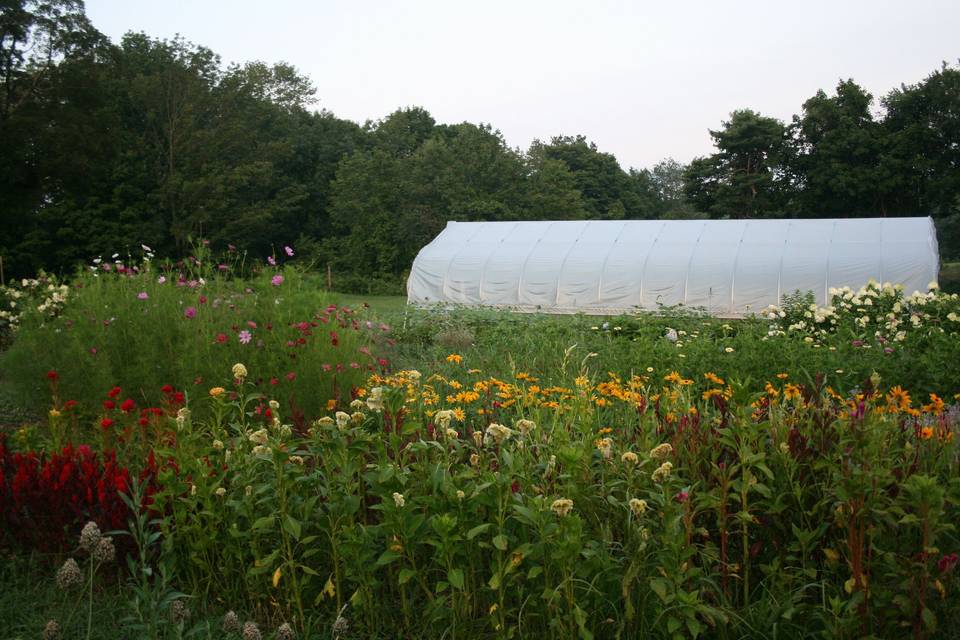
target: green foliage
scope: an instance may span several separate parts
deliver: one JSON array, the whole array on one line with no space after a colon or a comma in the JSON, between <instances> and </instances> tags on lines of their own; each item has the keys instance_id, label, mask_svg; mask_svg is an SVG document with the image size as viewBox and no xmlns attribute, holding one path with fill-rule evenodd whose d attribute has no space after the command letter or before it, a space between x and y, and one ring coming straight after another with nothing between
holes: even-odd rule
<instances>
[{"instance_id":1,"label":"green foliage","mask_svg":"<svg viewBox=\"0 0 960 640\"><path fill-rule=\"evenodd\" d=\"M246 280L231 277L250 267L244 254L233 252L219 261L202 248L182 267L132 260L102 263L81 273L72 286L51 291L40 285L25 290L66 297L66 304L49 301L26 309L12 346L2 354L4 368L19 396L32 403L45 404L49 396L47 370L60 371L59 390L61 400L80 400L77 410L87 421L100 415L99 399L116 385L140 407L160 405L164 385L173 385L191 395L202 395L238 361L256 373L252 380L262 389L271 389L301 421L324 410L328 401L348 403L351 390L382 365L377 360L389 354L387 327L364 322L362 311L334 307L316 282L291 265L274 267L253 265L258 274Z\"/></svg>"}]
</instances>

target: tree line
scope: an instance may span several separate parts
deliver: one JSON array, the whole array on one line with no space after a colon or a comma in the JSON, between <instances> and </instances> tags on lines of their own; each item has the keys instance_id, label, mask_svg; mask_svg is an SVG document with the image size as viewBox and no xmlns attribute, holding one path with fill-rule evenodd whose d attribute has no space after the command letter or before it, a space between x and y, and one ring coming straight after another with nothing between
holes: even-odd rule
<instances>
[{"instance_id":1,"label":"tree line","mask_svg":"<svg viewBox=\"0 0 960 640\"><path fill-rule=\"evenodd\" d=\"M615 157L579 135L559 135L523 150L511 148L490 124L440 124L422 107L408 107L361 125L316 108L315 87L291 65L254 62L225 66L213 51L180 39L163 40L132 32L114 44L91 24L80 0L5 0L0 3L0 245L8 277L26 276L40 269L65 271L90 258L146 245L165 255L183 255L192 238L203 237L224 248L229 242L264 257L279 245L296 243L301 254L333 270L342 289L397 289L418 250L452 220L502 220L934 216L939 227L942 256L955 259L960 253L960 68L945 64L917 83L896 88L877 100L852 80L842 80L831 94L819 90L787 124L747 109L736 111L711 134L716 152L685 165L669 158L650 168L624 170Z\"/></svg>"}]
</instances>

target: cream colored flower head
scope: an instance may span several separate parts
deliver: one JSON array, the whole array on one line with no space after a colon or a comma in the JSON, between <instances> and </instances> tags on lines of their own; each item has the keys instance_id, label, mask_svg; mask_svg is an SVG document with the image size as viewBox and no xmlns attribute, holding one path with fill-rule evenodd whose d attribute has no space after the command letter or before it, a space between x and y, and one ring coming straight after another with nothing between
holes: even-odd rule
<instances>
[{"instance_id":1,"label":"cream colored flower head","mask_svg":"<svg viewBox=\"0 0 960 640\"><path fill-rule=\"evenodd\" d=\"M403 495L395 491L392 496L396 507L401 508L405 507L405 499Z\"/></svg>"},{"instance_id":2,"label":"cream colored flower head","mask_svg":"<svg viewBox=\"0 0 960 640\"><path fill-rule=\"evenodd\" d=\"M641 499L634 498L629 501L629 507L633 514L638 518L642 516L647 509L647 505L646 501Z\"/></svg>"},{"instance_id":3,"label":"cream colored flower head","mask_svg":"<svg viewBox=\"0 0 960 640\"><path fill-rule=\"evenodd\" d=\"M494 444L499 445L509 438L513 435L513 431L501 424L496 423L492 423L486 429L484 441L486 445Z\"/></svg>"},{"instance_id":4,"label":"cream colored flower head","mask_svg":"<svg viewBox=\"0 0 960 640\"><path fill-rule=\"evenodd\" d=\"M554 500L551 506L551 509L557 516L564 517L568 515L572 509L574 504L572 499L560 498L555 500Z\"/></svg>"},{"instance_id":5,"label":"cream colored flower head","mask_svg":"<svg viewBox=\"0 0 960 640\"><path fill-rule=\"evenodd\" d=\"M215 494L220 497L221 497L225 496L227 492L225 488L223 487L219 487L215 490Z\"/></svg>"},{"instance_id":6,"label":"cream colored flower head","mask_svg":"<svg viewBox=\"0 0 960 640\"><path fill-rule=\"evenodd\" d=\"M268 403L269 407L274 411L275 411L279 410L280 406L279 402L274 399L270 399Z\"/></svg>"},{"instance_id":7,"label":"cream colored flower head","mask_svg":"<svg viewBox=\"0 0 960 640\"><path fill-rule=\"evenodd\" d=\"M370 391L366 401L367 406L370 410L380 413L383 409L383 391L382 387L373 387Z\"/></svg>"},{"instance_id":8,"label":"cream colored flower head","mask_svg":"<svg viewBox=\"0 0 960 640\"><path fill-rule=\"evenodd\" d=\"M668 443L663 443L652 449L649 454L650 458L657 460L662 460L668 457L673 451L672 446Z\"/></svg>"},{"instance_id":9,"label":"cream colored flower head","mask_svg":"<svg viewBox=\"0 0 960 640\"><path fill-rule=\"evenodd\" d=\"M357 411L350 415L351 421L354 425L358 425L362 424L366 417L366 415L361 411Z\"/></svg>"},{"instance_id":10,"label":"cream colored flower head","mask_svg":"<svg viewBox=\"0 0 960 640\"><path fill-rule=\"evenodd\" d=\"M537 427L534 421L527 419L521 419L516 421L515 426L518 431L524 436Z\"/></svg>"},{"instance_id":11,"label":"cream colored flower head","mask_svg":"<svg viewBox=\"0 0 960 640\"><path fill-rule=\"evenodd\" d=\"M215 450L219 451L224 449L224 444L221 440L216 439L212 442L212 446Z\"/></svg>"},{"instance_id":12,"label":"cream colored flower head","mask_svg":"<svg viewBox=\"0 0 960 640\"><path fill-rule=\"evenodd\" d=\"M613 443L611 438L606 437L598 439L595 443L596 448L601 454L604 459L610 459L612 456L612 445Z\"/></svg>"},{"instance_id":13,"label":"cream colored flower head","mask_svg":"<svg viewBox=\"0 0 960 640\"><path fill-rule=\"evenodd\" d=\"M350 415L348 413L341 411L337 411L335 415L337 428L341 430L345 429L350 423L351 419Z\"/></svg>"},{"instance_id":14,"label":"cream colored flower head","mask_svg":"<svg viewBox=\"0 0 960 640\"><path fill-rule=\"evenodd\" d=\"M241 363L235 363L232 368L232 372L234 379L242 382L247 376L248 372L245 366Z\"/></svg>"},{"instance_id":15,"label":"cream colored flower head","mask_svg":"<svg viewBox=\"0 0 960 640\"><path fill-rule=\"evenodd\" d=\"M668 461L663 463L663 464L651 473L651 479L655 482L660 483L669 478L673 464Z\"/></svg>"},{"instance_id":16,"label":"cream colored flower head","mask_svg":"<svg viewBox=\"0 0 960 640\"><path fill-rule=\"evenodd\" d=\"M321 427L328 428L334 426L335 422L334 419L328 416L320 417L316 422L316 426Z\"/></svg>"},{"instance_id":17,"label":"cream colored flower head","mask_svg":"<svg viewBox=\"0 0 960 640\"><path fill-rule=\"evenodd\" d=\"M453 417L453 410L439 410L434 415L434 420L437 426L444 430L448 428Z\"/></svg>"},{"instance_id":18,"label":"cream colored flower head","mask_svg":"<svg viewBox=\"0 0 960 640\"><path fill-rule=\"evenodd\" d=\"M366 407L366 405L361 399L355 399L350 402L350 408L355 411L359 411Z\"/></svg>"},{"instance_id":19,"label":"cream colored flower head","mask_svg":"<svg viewBox=\"0 0 960 640\"><path fill-rule=\"evenodd\" d=\"M632 465L636 465L638 462L638 457L636 453L629 451L623 453L621 457L621 461L626 464Z\"/></svg>"},{"instance_id":20,"label":"cream colored flower head","mask_svg":"<svg viewBox=\"0 0 960 640\"><path fill-rule=\"evenodd\" d=\"M267 429L261 429L250 434L248 438L250 442L260 445L267 445L269 436Z\"/></svg>"}]
</instances>

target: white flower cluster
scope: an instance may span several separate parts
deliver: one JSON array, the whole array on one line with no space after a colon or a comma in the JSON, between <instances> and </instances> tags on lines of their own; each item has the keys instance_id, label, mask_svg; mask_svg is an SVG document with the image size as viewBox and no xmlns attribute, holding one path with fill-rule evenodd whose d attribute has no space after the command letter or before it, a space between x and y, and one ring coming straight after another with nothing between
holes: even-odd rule
<instances>
[{"instance_id":1,"label":"white flower cluster","mask_svg":"<svg viewBox=\"0 0 960 640\"><path fill-rule=\"evenodd\" d=\"M770 305L761 315L772 322L764 339L791 334L801 336L805 342L819 348L822 339L842 325L850 326L863 336L873 336L871 341L885 349L891 348L891 343L903 342L911 332L938 333L957 331L960 327L950 325L960 320L960 295L942 293L934 281L929 284L927 293L915 292L905 297L903 285L872 281L855 291L849 287L829 288L829 303L822 307L812 302L812 294L788 296L783 306ZM871 344L864 340L856 346L871 348Z\"/></svg>"}]
</instances>

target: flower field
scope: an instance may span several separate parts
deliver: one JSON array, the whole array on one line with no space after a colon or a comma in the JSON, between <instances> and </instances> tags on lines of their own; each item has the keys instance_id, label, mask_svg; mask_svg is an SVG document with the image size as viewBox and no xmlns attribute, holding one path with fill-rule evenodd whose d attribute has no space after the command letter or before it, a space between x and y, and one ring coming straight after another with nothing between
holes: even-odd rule
<instances>
[{"instance_id":1,"label":"flower field","mask_svg":"<svg viewBox=\"0 0 960 640\"><path fill-rule=\"evenodd\" d=\"M49 582L40 606L18 607L14 595L0 596L0 618L23 637L387 638L775 638L948 637L959 601L960 377L960 299L936 290L910 295L889 284L835 292L825 308L798 294L748 320L724 321L677 308L645 316L555 318L469 310L400 312L345 307L292 264L247 264L201 255L193 263L92 268L69 283L39 280L4 290L4 299L20 302L1 362L18 397L43 418L0 435L0 542L9 558L37 558L21 582ZM107 623L90 624L104 607L112 610Z\"/></svg>"}]
</instances>

